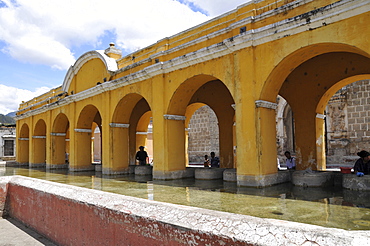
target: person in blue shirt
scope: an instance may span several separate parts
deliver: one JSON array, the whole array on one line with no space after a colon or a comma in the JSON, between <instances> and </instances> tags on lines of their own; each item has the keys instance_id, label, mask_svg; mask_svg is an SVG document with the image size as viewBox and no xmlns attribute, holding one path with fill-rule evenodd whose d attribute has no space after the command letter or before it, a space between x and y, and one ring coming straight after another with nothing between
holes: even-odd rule
<instances>
[{"instance_id":1,"label":"person in blue shirt","mask_svg":"<svg viewBox=\"0 0 370 246\"><path fill-rule=\"evenodd\" d=\"M359 177L366 175L368 175L370 172L370 161L369 163L370 157L370 153L364 150L361 151L356 154L360 157L355 163L354 168L354 173Z\"/></svg>"},{"instance_id":2,"label":"person in blue shirt","mask_svg":"<svg viewBox=\"0 0 370 246\"><path fill-rule=\"evenodd\" d=\"M215 152L211 152L211 162L210 160L211 164L211 167L220 167L220 162L219 157L217 157L215 156Z\"/></svg>"},{"instance_id":3,"label":"person in blue shirt","mask_svg":"<svg viewBox=\"0 0 370 246\"><path fill-rule=\"evenodd\" d=\"M286 160L286 165L288 170L294 170L296 169L296 165L295 158L290 155L292 154L288 151L287 151L283 154L285 155L287 159Z\"/></svg>"}]
</instances>

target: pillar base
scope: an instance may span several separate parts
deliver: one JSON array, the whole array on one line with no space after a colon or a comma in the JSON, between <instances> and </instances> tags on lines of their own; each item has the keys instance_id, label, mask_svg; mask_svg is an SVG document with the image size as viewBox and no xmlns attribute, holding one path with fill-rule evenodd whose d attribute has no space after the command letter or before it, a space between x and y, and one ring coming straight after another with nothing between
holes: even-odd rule
<instances>
[{"instance_id":1,"label":"pillar base","mask_svg":"<svg viewBox=\"0 0 370 246\"><path fill-rule=\"evenodd\" d=\"M47 170L58 169L68 169L68 164L46 164L46 168Z\"/></svg>"},{"instance_id":2,"label":"pillar base","mask_svg":"<svg viewBox=\"0 0 370 246\"><path fill-rule=\"evenodd\" d=\"M343 187L344 188L352 190L362 190L369 191L370 189L370 175L366 175L362 177L357 177L356 175L352 174L343 174L343 181L342 185Z\"/></svg>"},{"instance_id":3,"label":"pillar base","mask_svg":"<svg viewBox=\"0 0 370 246\"><path fill-rule=\"evenodd\" d=\"M282 183L289 182L290 178L289 171L280 171L274 174L262 175L251 176L253 175L237 175L237 185L239 186L256 187L258 188L270 186Z\"/></svg>"},{"instance_id":4,"label":"pillar base","mask_svg":"<svg viewBox=\"0 0 370 246\"><path fill-rule=\"evenodd\" d=\"M292 175L292 181L293 185L307 187L320 187L333 186L334 184L334 178L331 172L310 171L295 171Z\"/></svg>"},{"instance_id":5,"label":"pillar base","mask_svg":"<svg viewBox=\"0 0 370 246\"><path fill-rule=\"evenodd\" d=\"M129 168L123 168L116 170L111 169L113 168L108 168L102 167L101 171L103 175L115 175L128 174L129 172ZM96 171L96 166L95 169Z\"/></svg>"},{"instance_id":6,"label":"pillar base","mask_svg":"<svg viewBox=\"0 0 370 246\"><path fill-rule=\"evenodd\" d=\"M42 168L46 167L46 164L44 163L29 163L29 168Z\"/></svg>"},{"instance_id":7,"label":"pillar base","mask_svg":"<svg viewBox=\"0 0 370 246\"><path fill-rule=\"evenodd\" d=\"M129 165L128 169L128 173L130 174L134 174L135 172L135 166L137 165Z\"/></svg>"},{"instance_id":8,"label":"pillar base","mask_svg":"<svg viewBox=\"0 0 370 246\"><path fill-rule=\"evenodd\" d=\"M230 169L226 169L223 173L223 179L224 181L233 182L237 182L237 180L236 169L234 168Z\"/></svg>"},{"instance_id":9,"label":"pillar base","mask_svg":"<svg viewBox=\"0 0 370 246\"><path fill-rule=\"evenodd\" d=\"M189 167L184 170L170 171L165 171L153 170L153 179L162 180L170 180L186 178L193 178L194 176L195 168L189 168Z\"/></svg>"},{"instance_id":10,"label":"pillar base","mask_svg":"<svg viewBox=\"0 0 370 246\"><path fill-rule=\"evenodd\" d=\"M223 168L196 168L195 171L195 179L206 180L223 179L223 172L226 170Z\"/></svg>"},{"instance_id":11,"label":"pillar base","mask_svg":"<svg viewBox=\"0 0 370 246\"><path fill-rule=\"evenodd\" d=\"M29 167L29 163L27 162L23 163L17 162L10 162L8 163L7 161L6 166L13 167Z\"/></svg>"},{"instance_id":12,"label":"pillar base","mask_svg":"<svg viewBox=\"0 0 370 246\"><path fill-rule=\"evenodd\" d=\"M95 169L96 168L92 165L88 166L80 167L69 167L69 171L71 172L75 172L88 171L94 171Z\"/></svg>"}]
</instances>

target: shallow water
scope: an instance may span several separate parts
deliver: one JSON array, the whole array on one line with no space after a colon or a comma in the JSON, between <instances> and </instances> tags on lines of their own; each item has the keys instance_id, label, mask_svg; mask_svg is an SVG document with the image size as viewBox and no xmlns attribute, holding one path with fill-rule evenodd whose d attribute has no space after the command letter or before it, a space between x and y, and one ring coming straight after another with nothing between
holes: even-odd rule
<instances>
[{"instance_id":1,"label":"shallow water","mask_svg":"<svg viewBox=\"0 0 370 246\"><path fill-rule=\"evenodd\" d=\"M102 177L101 173L89 172L78 172L70 173L66 170L46 171L42 169L31 169L11 167L0 167L0 176L20 175L67 184L146 199L210 209L265 218L279 219L350 230L370 230L370 192L345 190L339 187L321 188L310 188L296 187L289 184L283 184L261 189L242 187L237 187L235 183L220 180L212 181L189 179L166 181L152 180L151 176L137 176L133 175L107 176Z\"/></svg>"}]
</instances>

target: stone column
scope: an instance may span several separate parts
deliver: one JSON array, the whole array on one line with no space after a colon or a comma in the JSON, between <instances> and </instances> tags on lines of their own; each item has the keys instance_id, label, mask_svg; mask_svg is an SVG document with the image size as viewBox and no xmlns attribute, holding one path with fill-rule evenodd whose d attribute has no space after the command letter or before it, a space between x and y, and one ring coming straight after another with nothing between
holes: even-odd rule
<instances>
[{"instance_id":1,"label":"stone column","mask_svg":"<svg viewBox=\"0 0 370 246\"><path fill-rule=\"evenodd\" d=\"M17 145L17 162L20 164L27 164L28 166L29 158L29 138L18 138Z\"/></svg>"},{"instance_id":2,"label":"stone column","mask_svg":"<svg viewBox=\"0 0 370 246\"><path fill-rule=\"evenodd\" d=\"M245 186L262 187L280 183L287 181L289 174L285 175L280 175L277 171L276 135L275 113L276 103L259 100L255 101L256 111L256 151L256 159L250 159L250 166L245 175L241 175L241 173L238 169L237 177L237 183L241 186ZM238 149L238 153L240 153L241 149ZM238 158L238 168L240 164ZM252 153L253 153L253 150L248 150Z\"/></svg>"},{"instance_id":3,"label":"stone column","mask_svg":"<svg viewBox=\"0 0 370 246\"><path fill-rule=\"evenodd\" d=\"M66 137L66 133L59 133L53 132L49 135L51 135L51 163L47 163L46 166L49 169L61 168L65 168L66 166L66 152L65 154L66 148L66 143L65 139Z\"/></svg>"},{"instance_id":4,"label":"stone column","mask_svg":"<svg viewBox=\"0 0 370 246\"><path fill-rule=\"evenodd\" d=\"M76 143L74 146L75 150L74 152L73 159L70 163L70 171L78 171L93 170L92 162L91 149L91 142L92 130L90 129L74 129L74 138L73 138Z\"/></svg>"},{"instance_id":5,"label":"stone column","mask_svg":"<svg viewBox=\"0 0 370 246\"><path fill-rule=\"evenodd\" d=\"M115 123L110 123L110 139L111 139L109 148L111 157L108 163L104 163L102 171L103 174L117 174L128 173L129 159L129 124Z\"/></svg>"},{"instance_id":6,"label":"stone column","mask_svg":"<svg viewBox=\"0 0 370 246\"><path fill-rule=\"evenodd\" d=\"M41 167L45 166L46 160L46 136L33 136L33 141L34 149L33 159L34 160L30 161L30 167Z\"/></svg>"},{"instance_id":7,"label":"stone column","mask_svg":"<svg viewBox=\"0 0 370 246\"><path fill-rule=\"evenodd\" d=\"M155 159L154 164L153 179L177 179L187 177L188 175L185 165L186 160L185 157L185 116L177 115L164 115L164 129L165 133L163 145L164 158L164 162L156 164L156 160ZM158 126L156 123L156 130Z\"/></svg>"}]
</instances>

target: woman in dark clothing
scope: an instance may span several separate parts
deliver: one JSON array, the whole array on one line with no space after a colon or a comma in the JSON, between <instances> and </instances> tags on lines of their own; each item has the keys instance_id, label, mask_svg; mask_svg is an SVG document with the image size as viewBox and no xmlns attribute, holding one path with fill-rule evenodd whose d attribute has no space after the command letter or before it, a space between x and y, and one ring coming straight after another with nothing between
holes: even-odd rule
<instances>
[{"instance_id":1,"label":"woman in dark clothing","mask_svg":"<svg viewBox=\"0 0 370 246\"><path fill-rule=\"evenodd\" d=\"M370 161L369 163L370 157L370 153L364 150L361 151L356 154L360 157L356 162L354 166L354 171L356 175L360 177L364 175L366 175L370 173Z\"/></svg>"}]
</instances>

